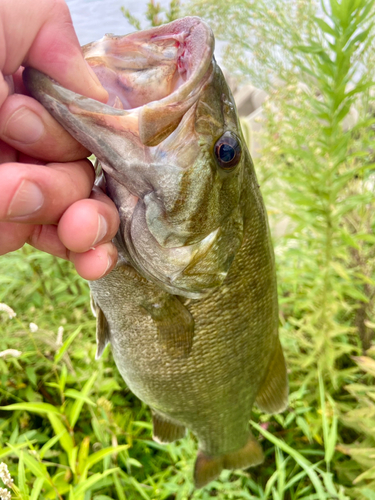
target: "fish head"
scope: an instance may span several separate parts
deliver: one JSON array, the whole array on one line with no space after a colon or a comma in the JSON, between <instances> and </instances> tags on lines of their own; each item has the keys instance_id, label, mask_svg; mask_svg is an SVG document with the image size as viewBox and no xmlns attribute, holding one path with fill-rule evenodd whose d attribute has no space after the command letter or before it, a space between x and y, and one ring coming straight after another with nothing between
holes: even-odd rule
<instances>
[{"instance_id":1,"label":"fish head","mask_svg":"<svg viewBox=\"0 0 375 500\"><path fill-rule=\"evenodd\" d=\"M121 222L116 239L121 256L146 278L154 282L167 292L191 298L201 298L222 284L242 243L244 227L244 207L246 202L244 176L252 163L241 132L234 100L222 73L213 56L214 38L211 29L198 17L187 17L162 26L120 37L109 35L82 48L84 56L109 94L109 101L104 104L67 90L35 69L27 68L24 73L24 80L29 90L73 136L93 152L100 161L105 175L107 192L118 208Z\"/></svg>"}]
</instances>

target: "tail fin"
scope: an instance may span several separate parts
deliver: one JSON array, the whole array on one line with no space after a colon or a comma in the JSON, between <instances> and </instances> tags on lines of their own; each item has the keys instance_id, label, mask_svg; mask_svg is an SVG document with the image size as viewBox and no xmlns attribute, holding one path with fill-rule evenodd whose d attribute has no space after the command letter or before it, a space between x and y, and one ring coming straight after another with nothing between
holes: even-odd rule
<instances>
[{"instance_id":1,"label":"tail fin","mask_svg":"<svg viewBox=\"0 0 375 500\"><path fill-rule=\"evenodd\" d=\"M194 475L195 486L199 489L219 476L222 469L232 469L247 468L251 466L255 466L263 462L264 458L262 448L251 434L245 446L239 450L215 457L209 457L199 450L195 464Z\"/></svg>"}]
</instances>

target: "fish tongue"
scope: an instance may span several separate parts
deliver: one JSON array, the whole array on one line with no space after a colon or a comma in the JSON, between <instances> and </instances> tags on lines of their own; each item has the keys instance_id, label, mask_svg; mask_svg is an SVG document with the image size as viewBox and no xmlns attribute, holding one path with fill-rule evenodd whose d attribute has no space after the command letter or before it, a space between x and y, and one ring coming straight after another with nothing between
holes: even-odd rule
<instances>
[{"instance_id":1,"label":"fish tongue","mask_svg":"<svg viewBox=\"0 0 375 500\"><path fill-rule=\"evenodd\" d=\"M114 97L117 94L127 109L139 107L149 102L162 99L173 92L179 77L177 61L179 52L179 45L174 39L151 41L147 36L145 40L141 39L133 40L132 35L122 36L107 35L101 39L83 48L83 52L86 60L108 92L110 105L113 101Z\"/></svg>"}]
</instances>

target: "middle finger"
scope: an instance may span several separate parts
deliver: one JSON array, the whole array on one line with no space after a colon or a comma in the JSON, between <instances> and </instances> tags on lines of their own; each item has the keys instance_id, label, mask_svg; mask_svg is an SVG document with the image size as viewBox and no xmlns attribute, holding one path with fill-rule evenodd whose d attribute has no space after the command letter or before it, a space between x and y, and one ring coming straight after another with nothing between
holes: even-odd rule
<instances>
[{"instance_id":1,"label":"middle finger","mask_svg":"<svg viewBox=\"0 0 375 500\"><path fill-rule=\"evenodd\" d=\"M0 175L3 193L0 199L0 221L19 222L37 224L57 224L62 215L70 205L81 199L89 198L94 180L94 172L91 164L87 159L75 162L67 163L52 163L48 165L32 165L24 163L8 163L0 165Z\"/></svg>"}]
</instances>

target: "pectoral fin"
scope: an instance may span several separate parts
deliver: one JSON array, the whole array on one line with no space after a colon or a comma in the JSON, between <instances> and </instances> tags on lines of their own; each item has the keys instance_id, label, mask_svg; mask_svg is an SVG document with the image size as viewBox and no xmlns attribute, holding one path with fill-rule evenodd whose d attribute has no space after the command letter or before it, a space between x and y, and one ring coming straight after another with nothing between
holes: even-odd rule
<instances>
[{"instance_id":1,"label":"pectoral fin","mask_svg":"<svg viewBox=\"0 0 375 500\"><path fill-rule=\"evenodd\" d=\"M150 314L157 328L159 340L163 348L173 357L185 357L189 355L192 346L194 330L194 320L191 314L188 310L180 301L176 296L168 294L164 294L153 302L149 302L142 304L143 308Z\"/></svg>"},{"instance_id":2,"label":"pectoral fin","mask_svg":"<svg viewBox=\"0 0 375 500\"><path fill-rule=\"evenodd\" d=\"M100 358L106 346L110 341L110 337L109 326L107 321L103 312L91 295L90 300L91 308L93 313L96 318L96 332L97 350L95 358L98 359Z\"/></svg>"},{"instance_id":3,"label":"pectoral fin","mask_svg":"<svg viewBox=\"0 0 375 500\"><path fill-rule=\"evenodd\" d=\"M274 357L272 358L268 368L268 373L259 391L255 401L257 405L262 411L272 414L282 412L287 407L288 401L288 385L286 365L281 345L278 338Z\"/></svg>"}]
</instances>

